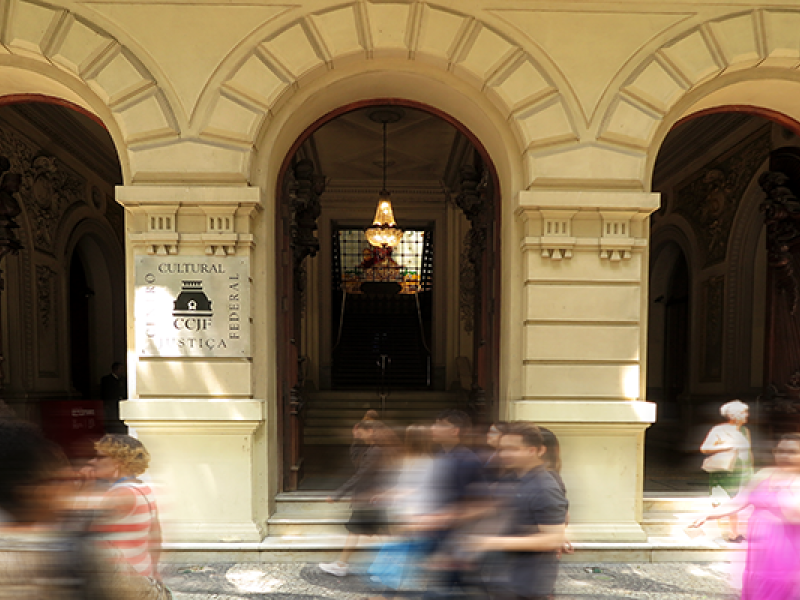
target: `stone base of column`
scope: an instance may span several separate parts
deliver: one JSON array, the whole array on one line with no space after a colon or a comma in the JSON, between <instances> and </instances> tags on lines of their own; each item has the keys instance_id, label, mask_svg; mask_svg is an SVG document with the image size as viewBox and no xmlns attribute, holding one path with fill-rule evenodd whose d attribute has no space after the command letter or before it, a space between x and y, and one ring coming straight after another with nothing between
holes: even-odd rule
<instances>
[{"instance_id":1,"label":"stone base of column","mask_svg":"<svg viewBox=\"0 0 800 600\"><path fill-rule=\"evenodd\" d=\"M569 519L570 540L586 542L645 542L648 537L640 525L642 518L644 434L647 427L655 421L655 404L635 401L519 401L511 405L511 419L529 421L551 429L558 437L561 445L562 473L570 503Z\"/></svg>"},{"instance_id":2,"label":"stone base of column","mask_svg":"<svg viewBox=\"0 0 800 600\"><path fill-rule=\"evenodd\" d=\"M152 458L147 474L154 485L159 506L165 542L259 542L266 534L266 498L260 499L257 491L265 487L260 477L266 478L266 467L256 459L261 453L256 448L255 433L264 422L262 402L254 400L148 400L128 400L121 403L121 416L149 451Z\"/></svg>"}]
</instances>

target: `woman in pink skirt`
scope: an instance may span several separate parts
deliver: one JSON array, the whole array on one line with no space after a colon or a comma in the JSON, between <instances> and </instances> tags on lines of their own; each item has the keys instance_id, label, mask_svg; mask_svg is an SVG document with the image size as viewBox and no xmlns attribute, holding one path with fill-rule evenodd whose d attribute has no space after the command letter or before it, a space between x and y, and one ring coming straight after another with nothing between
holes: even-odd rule
<instances>
[{"instance_id":1,"label":"woman in pink skirt","mask_svg":"<svg viewBox=\"0 0 800 600\"><path fill-rule=\"evenodd\" d=\"M742 492L707 516L696 520L692 527L700 527L709 519L717 519L734 514L750 506L754 509L748 524L748 545L742 592L742 600L795 600L800 597L800 434L793 433L782 436L774 451L776 467L761 470Z\"/></svg>"}]
</instances>

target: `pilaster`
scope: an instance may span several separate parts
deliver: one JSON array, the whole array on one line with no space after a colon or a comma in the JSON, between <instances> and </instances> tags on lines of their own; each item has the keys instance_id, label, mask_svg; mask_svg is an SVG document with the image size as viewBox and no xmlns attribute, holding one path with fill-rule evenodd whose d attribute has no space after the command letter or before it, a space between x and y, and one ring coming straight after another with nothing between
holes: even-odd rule
<instances>
[{"instance_id":1,"label":"pilaster","mask_svg":"<svg viewBox=\"0 0 800 600\"><path fill-rule=\"evenodd\" d=\"M149 472L159 492L165 541L180 542L261 541L266 531L266 503L260 490L266 489L267 467L264 443L265 402L254 394L253 355L251 344L251 254L254 247L253 218L260 206L260 194L257 188L192 186L186 187L126 186L117 188L117 199L126 207L128 304L129 400L121 403L121 415L153 455Z\"/></svg>"},{"instance_id":2,"label":"pilaster","mask_svg":"<svg viewBox=\"0 0 800 600\"><path fill-rule=\"evenodd\" d=\"M528 420L552 429L561 439L565 478L571 502L570 531L573 539L587 541L603 540L640 541L647 538L639 523L641 519L644 431L655 419L655 406L644 401L644 383L647 274L648 215L658 207L659 195L628 191L521 191L516 212L524 233L521 242L524 279L522 397L510 404L510 418Z\"/></svg>"}]
</instances>

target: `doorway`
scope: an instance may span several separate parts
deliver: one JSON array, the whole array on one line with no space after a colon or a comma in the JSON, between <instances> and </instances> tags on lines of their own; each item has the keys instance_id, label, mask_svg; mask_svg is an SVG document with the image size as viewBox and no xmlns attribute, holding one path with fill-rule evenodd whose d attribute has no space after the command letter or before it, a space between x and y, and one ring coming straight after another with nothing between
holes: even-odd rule
<instances>
[{"instance_id":1,"label":"doorway","mask_svg":"<svg viewBox=\"0 0 800 600\"><path fill-rule=\"evenodd\" d=\"M283 490L300 489L317 456L332 457L349 446L352 426L370 407L397 426L431 420L438 409L457 406L471 412L476 422L493 417L497 409L499 257L499 193L495 171L483 147L462 124L436 110L418 103L383 99L346 106L319 120L299 138L286 158L279 183L278 236L282 248L279 310L280 336L279 370L283 435ZM396 247L371 247L363 233L372 221L383 178L403 235ZM380 122L369 116L376 111L400 114L388 127L383 148Z\"/></svg>"}]
</instances>

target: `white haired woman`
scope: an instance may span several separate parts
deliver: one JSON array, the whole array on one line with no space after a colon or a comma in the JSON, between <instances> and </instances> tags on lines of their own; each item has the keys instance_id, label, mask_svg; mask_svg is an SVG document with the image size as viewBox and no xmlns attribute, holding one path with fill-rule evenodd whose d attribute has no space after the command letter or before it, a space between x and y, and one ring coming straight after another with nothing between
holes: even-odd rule
<instances>
[{"instance_id":1,"label":"white haired woman","mask_svg":"<svg viewBox=\"0 0 800 600\"><path fill-rule=\"evenodd\" d=\"M745 425L749 416L749 407L737 399L722 405L720 412L727 422L715 426L710 430L699 450L707 456L702 465L703 470L709 473L709 483L712 499L712 504L716 507L726 500L735 497L746 484L753 472L753 461L751 449L751 436ZM730 532L726 539L733 543L743 542L745 538L740 532L738 518L735 513L728 516Z\"/></svg>"}]
</instances>

